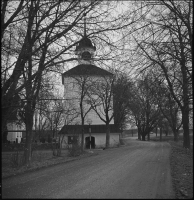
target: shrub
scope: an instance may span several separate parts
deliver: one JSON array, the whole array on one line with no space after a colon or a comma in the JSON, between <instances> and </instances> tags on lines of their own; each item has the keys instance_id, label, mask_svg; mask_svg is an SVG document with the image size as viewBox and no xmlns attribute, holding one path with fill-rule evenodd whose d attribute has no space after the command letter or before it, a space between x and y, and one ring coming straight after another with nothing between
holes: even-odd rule
<instances>
[{"instance_id":1,"label":"shrub","mask_svg":"<svg viewBox=\"0 0 194 200\"><path fill-rule=\"evenodd\" d=\"M51 143L52 141L52 137L51 139L50 135L48 135L48 143Z\"/></svg>"},{"instance_id":2,"label":"shrub","mask_svg":"<svg viewBox=\"0 0 194 200\"><path fill-rule=\"evenodd\" d=\"M42 157L42 152L37 152L39 153L34 153L32 157L33 162L34 161L38 161L41 162L42 160L42 158L46 157L43 155Z\"/></svg>"},{"instance_id":3,"label":"shrub","mask_svg":"<svg viewBox=\"0 0 194 200\"><path fill-rule=\"evenodd\" d=\"M52 146L53 156L61 156L61 152L60 143L55 143L57 142L54 143L53 141Z\"/></svg>"},{"instance_id":4,"label":"shrub","mask_svg":"<svg viewBox=\"0 0 194 200\"><path fill-rule=\"evenodd\" d=\"M7 151L5 152L14 151L23 151L24 149L24 145L26 144L18 143L20 144L13 143L9 143L11 144L8 143L6 144L2 144L2 150L3 152Z\"/></svg>"},{"instance_id":5,"label":"shrub","mask_svg":"<svg viewBox=\"0 0 194 200\"><path fill-rule=\"evenodd\" d=\"M52 149L52 143L43 143L41 144L33 144L33 149L40 150L47 150Z\"/></svg>"},{"instance_id":6,"label":"shrub","mask_svg":"<svg viewBox=\"0 0 194 200\"><path fill-rule=\"evenodd\" d=\"M69 145L68 148L69 156L74 156L72 157L78 156L82 153L81 144L80 146L79 142L75 142L77 143L72 143L72 145Z\"/></svg>"},{"instance_id":7,"label":"shrub","mask_svg":"<svg viewBox=\"0 0 194 200\"><path fill-rule=\"evenodd\" d=\"M24 165L24 155L22 154L21 156L17 150L17 152L12 154L10 160L11 167L12 167L16 168L21 166Z\"/></svg>"},{"instance_id":8,"label":"shrub","mask_svg":"<svg viewBox=\"0 0 194 200\"><path fill-rule=\"evenodd\" d=\"M46 139L45 141L45 138L41 138L40 141L41 143L45 143Z\"/></svg>"},{"instance_id":9,"label":"shrub","mask_svg":"<svg viewBox=\"0 0 194 200\"><path fill-rule=\"evenodd\" d=\"M125 144L123 140L121 138L120 140L120 145L124 145Z\"/></svg>"}]
</instances>

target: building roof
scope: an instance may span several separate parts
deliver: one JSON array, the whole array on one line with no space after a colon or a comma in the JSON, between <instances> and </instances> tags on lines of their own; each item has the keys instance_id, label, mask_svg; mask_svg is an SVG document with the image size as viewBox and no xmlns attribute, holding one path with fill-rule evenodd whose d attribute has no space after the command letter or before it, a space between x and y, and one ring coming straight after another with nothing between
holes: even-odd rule
<instances>
[{"instance_id":1,"label":"building roof","mask_svg":"<svg viewBox=\"0 0 194 200\"><path fill-rule=\"evenodd\" d=\"M100 68L94 65L90 64L81 64L69 70L62 74L62 82L64 85L63 78L65 76L78 76L82 75L99 76L110 76L114 75L106 70Z\"/></svg>"},{"instance_id":2,"label":"building roof","mask_svg":"<svg viewBox=\"0 0 194 200\"><path fill-rule=\"evenodd\" d=\"M61 130L60 130L58 134L81 134L82 132L82 125L64 125ZM91 127L91 133L106 133L106 125L104 124L100 125L84 125L84 133L89 133L89 127ZM110 126L110 133L119 133L119 131L115 125L113 124L108 125Z\"/></svg>"}]
</instances>

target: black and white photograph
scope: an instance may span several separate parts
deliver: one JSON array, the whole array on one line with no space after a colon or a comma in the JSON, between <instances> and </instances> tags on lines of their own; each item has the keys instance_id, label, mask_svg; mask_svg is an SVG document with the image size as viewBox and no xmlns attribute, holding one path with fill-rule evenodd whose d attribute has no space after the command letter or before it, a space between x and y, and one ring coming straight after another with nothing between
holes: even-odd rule
<instances>
[{"instance_id":1,"label":"black and white photograph","mask_svg":"<svg viewBox=\"0 0 194 200\"><path fill-rule=\"evenodd\" d=\"M193 0L1 0L1 125L2 145L1 162L2 174L1 195L2 199L193 199L193 42Z\"/></svg>"}]
</instances>

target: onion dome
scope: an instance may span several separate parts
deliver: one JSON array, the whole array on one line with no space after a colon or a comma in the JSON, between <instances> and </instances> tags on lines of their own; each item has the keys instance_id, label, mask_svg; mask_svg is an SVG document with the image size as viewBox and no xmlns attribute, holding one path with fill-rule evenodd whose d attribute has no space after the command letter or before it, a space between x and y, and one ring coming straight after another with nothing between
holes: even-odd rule
<instances>
[{"instance_id":1,"label":"onion dome","mask_svg":"<svg viewBox=\"0 0 194 200\"><path fill-rule=\"evenodd\" d=\"M86 36L84 36L80 41L78 45L79 46L77 46L75 51L78 51L82 49L83 48L90 48L94 50L95 52L96 48L92 43L90 39Z\"/></svg>"}]
</instances>

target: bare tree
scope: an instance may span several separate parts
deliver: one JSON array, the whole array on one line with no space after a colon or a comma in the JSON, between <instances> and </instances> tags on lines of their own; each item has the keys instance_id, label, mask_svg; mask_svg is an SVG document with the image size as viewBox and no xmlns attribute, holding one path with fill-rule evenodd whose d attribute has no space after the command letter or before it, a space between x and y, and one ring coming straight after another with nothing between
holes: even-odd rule
<instances>
[{"instance_id":1,"label":"bare tree","mask_svg":"<svg viewBox=\"0 0 194 200\"><path fill-rule=\"evenodd\" d=\"M145 136L150 134L149 133L157 126L158 122L162 119L161 113L156 100L154 96L157 95L156 91L153 85L152 80L149 76L148 74L141 79L136 82L131 90L129 102L129 109L130 113L133 117L135 122L138 129L138 139L141 139L141 136L143 141L145 140Z\"/></svg>"},{"instance_id":2,"label":"bare tree","mask_svg":"<svg viewBox=\"0 0 194 200\"><path fill-rule=\"evenodd\" d=\"M61 103L56 103L59 105L55 106L55 110L54 115L52 119L54 123L54 131L56 131L64 125L69 125L73 123L74 119L78 117L78 115L74 107L71 106L71 104L67 104L63 99L62 103L60 100L59 102ZM60 156L61 154L62 146L65 134L59 134L59 138L57 139L56 137L55 142L55 147L53 147L53 155L56 156Z\"/></svg>"},{"instance_id":3,"label":"bare tree","mask_svg":"<svg viewBox=\"0 0 194 200\"><path fill-rule=\"evenodd\" d=\"M117 73L115 82L114 83L114 88L113 93L114 93L113 97L114 113L114 122L118 129L122 131L123 130L126 128L126 125L128 121L129 115L129 105L130 91L133 84L131 80L129 80L128 74L119 72L120 73Z\"/></svg>"},{"instance_id":4,"label":"bare tree","mask_svg":"<svg viewBox=\"0 0 194 200\"><path fill-rule=\"evenodd\" d=\"M158 81L155 81L155 86L157 89L158 90L156 98L157 98L158 105L160 109L162 114L167 121L168 123L168 127L169 125L172 130L174 135L174 141L178 141L178 132L182 125L182 120L180 120L180 109L176 101L174 100L165 84Z\"/></svg>"},{"instance_id":5,"label":"bare tree","mask_svg":"<svg viewBox=\"0 0 194 200\"><path fill-rule=\"evenodd\" d=\"M81 7L80 2L76 1L68 3L57 2L52 2L28 1L22 9L23 18L19 17L22 15L16 15L14 21L3 28L11 28L15 31L14 33L15 45L18 47L14 49L12 44L12 50L13 50L16 61L12 62L5 72L10 69L9 67L13 66L13 73L6 80L2 86L2 102L5 103L5 108L8 100L12 98L13 94L16 94L24 88L24 82L19 81L20 77L27 66L26 64L31 57L34 70L35 69L39 63L41 67L41 71L43 71L49 67L54 66L56 62L57 64L66 62L69 59L64 59L60 56L74 45L79 41L74 40L69 42L68 38L72 33L73 29L83 17L83 12L85 11L89 12L94 6L98 4L97 2L86 5L88 6ZM3 53L11 47L6 46L5 40L9 35L9 31L7 34L6 30L3 39L2 37L4 46ZM32 75L31 79L34 80L38 76L40 76L40 70L36 70ZM9 8L6 3L4 3L5 11L9 13ZM68 44L64 45L64 41L61 40L65 37ZM9 36L13 38L13 34ZM15 21L19 22L16 25ZM23 28L27 26L27 29ZM7 21L5 24L9 23Z\"/></svg>"},{"instance_id":6,"label":"bare tree","mask_svg":"<svg viewBox=\"0 0 194 200\"><path fill-rule=\"evenodd\" d=\"M95 111L97 115L106 125L106 148L109 148L110 142L110 123L114 116L113 107L113 85L115 77L114 78L113 74L108 76L107 75L101 76L96 80L94 79L92 83L92 86L90 87L88 92L87 95L89 97L88 101L91 106L91 108Z\"/></svg>"},{"instance_id":7,"label":"bare tree","mask_svg":"<svg viewBox=\"0 0 194 200\"><path fill-rule=\"evenodd\" d=\"M193 91L192 86L192 57L193 53L192 46L192 14L193 10L191 1L161 1L160 5L148 5L148 7L153 8L149 16L146 17L139 26L141 30L137 33L133 35L134 39L137 44L136 55L138 55L139 60L138 61L140 71L145 70L150 67L154 67L159 68L165 78L167 82L169 91L181 110L184 133L183 147L190 148L189 127L189 111L192 104L192 95Z\"/></svg>"},{"instance_id":8,"label":"bare tree","mask_svg":"<svg viewBox=\"0 0 194 200\"><path fill-rule=\"evenodd\" d=\"M49 69L47 68L55 65L55 63L63 63L69 59L64 59L60 56L65 52L67 52L70 48L76 44L76 40L69 42L68 38L72 33L73 29L82 18L85 11L89 12L99 2L92 2L82 7L79 1L75 1L66 3L58 2L42 2L38 1L27 1L27 2L22 10L23 18L18 24L14 23L16 33L15 35L18 48L14 51L16 60L12 74L7 79L2 86L2 106L7 108L8 113L11 109L7 104L7 102L12 100L12 97L22 91L25 96L24 110L26 130L27 133L26 138L26 144L25 159L26 163L30 163L31 157L31 144L32 138L33 116L37 99L40 89L43 74ZM24 26L22 35L20 36L18 32L22 26ZM19 18L21 16L17 15L15 20ZM5 37L5 30L3 37L3 40Z\"/></svg>"},{"instance_id":9,"label":"bare tree","mask_svg":"<svg viewBox=\"0 0 194 200\"><path fill-rule=\"evenodd\" d=\"M1 0L1 43L4 36L4 34L9 25L15 23L17 19L17 18L21 13L24 8L25 8L26 4L27 3L23 1L25 0L20 0L22 1L18 2L18 6L17 3L14 3L14 6L12 1L3 0L2 2ZM6 15L8 10L8 7L11 7L13 10L10 16L8 16ZM22 20L23 18L22 19L20 18L19 20Z\"/></svg>"},{"instance_id":10,"label":"bare tree","mask_svg":"<svg viewBox=\"0 0 194 200\"><path fill-rule=\"evenodd\" d=\"M91 105L88 104L87 99L87 95L88 91L91 86L92 82L92 77L88 74L83 72L81 72L85 74L72 75L68 75L68 78L71 78L66 80L69 81L65 84L67 88L66 89L66 93L65 98L69 98L69 102L74 104L74 107L77 111L78 116L79 114L80 119L76 119L81 122L82 127L81 141L82 152L84 149L84 128L85 120L87 115L90 111L91 109Z\"/></svg>"},{"instance_id":11,"label":"bare tree","mask_svg":"<svg viewBox=\"0 0 194 200\"><path fill-rule=\"evenodd\" d=\"M2 10L1 14L2 18L2 29L1 40L3 48L1 52L5 53L7 51L11 56L8 63L6 60L6 55L4 54L4 59L8 64L3 72L4 80L1 88L2 90L2 105L5 111L4 114L12 112L13 101L13 97L20 93L25 94L25 99L26 121L27 137L32 133L29 131L33 125L33 114L40 89L43 74L49 71L58 71L65 66L64 62L75 60L75 58L70 58L67 56L72 55L72 48L79 42L78 39L81 35L80 30L83 26L82 20L84 13L90 14L91 25L89 29L89 36L93 37L96 41L103 41L110 46L110 41L108 42L105 32L112 32L135 22L132 20L128 21L123 19L124 15L117 17L111 16L104 21L101 19L107 17L118 4L118 2L115 2L113 7L109 2L102 3L101 1L83 2L78 1L62 2L46 2L29 0L25 2L23 1L14 6L12 11L10 8L12 1L2 1L1 6ZM94 8L98 9L102 4L105 6L98 13ZM3 128L8 118L3 117ZM100 55L101 60L107 59L108 57ZM108 55L110 54L103 51L104 55ZM29 144L31 140L30 136L29 137L28 142ZM26 147L26 149L30 150L30 146ZM128 15L125 19L129 19ZM26 162L30 161L26 158ZM120 25L122 21L124 24Z\"/></svg>"}]
</instances>

